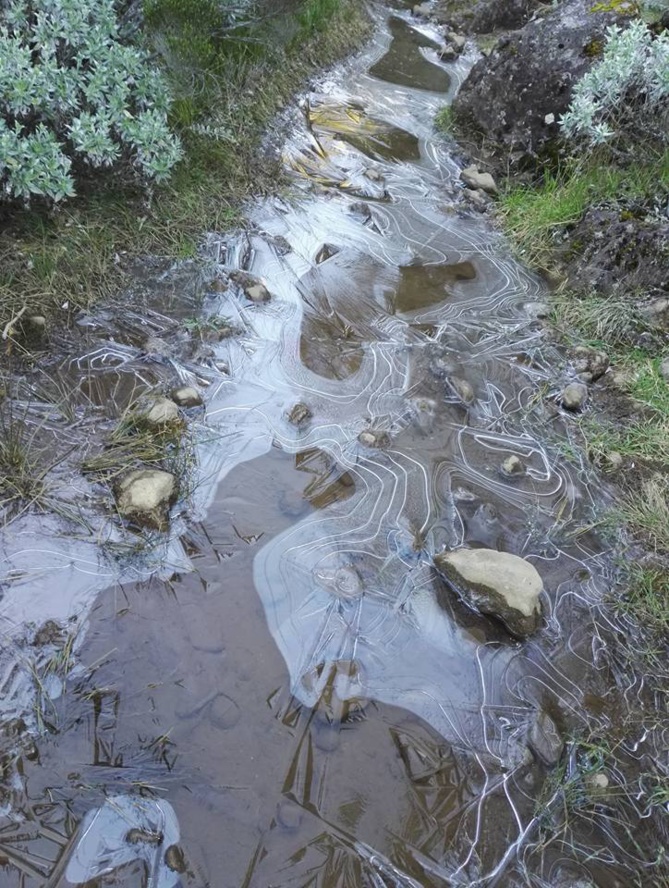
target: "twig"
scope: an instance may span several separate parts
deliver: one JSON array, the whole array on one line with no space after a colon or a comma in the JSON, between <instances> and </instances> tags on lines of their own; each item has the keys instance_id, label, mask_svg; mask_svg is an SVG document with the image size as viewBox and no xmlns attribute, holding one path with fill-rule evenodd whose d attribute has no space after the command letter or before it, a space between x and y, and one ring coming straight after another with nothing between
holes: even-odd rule
<instances>
[{"instance_id":1,"label":"twig","mask_svg":"<svg viewBox=\"0 0 669 888\"><path fill-rule=\"evenodd\" d=\"M28 306L24 305L20 310L5 326L2 333L2 340L6 341L12 333L14 327L26 311Z\"/></svg>"}]
</instances>

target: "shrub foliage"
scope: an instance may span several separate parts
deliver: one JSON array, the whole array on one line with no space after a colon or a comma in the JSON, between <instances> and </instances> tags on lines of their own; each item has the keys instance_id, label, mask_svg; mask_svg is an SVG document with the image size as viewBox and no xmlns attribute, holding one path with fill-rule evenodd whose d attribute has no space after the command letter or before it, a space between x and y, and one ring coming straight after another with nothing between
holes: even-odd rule
<instances>
[{"instance_id":1,"label":"shrub foliage","mask_svg":"<svg viewBox=\"0 0 669 888\"><path fill-rule=\"evenodd\" d=\"M642 20L635 20L624 30L616 26L609 27L602 58L575 86L570 108L560 121L566 136L586 141L591 146L611 144L640 134L660 142L667 142L667 114L669 107L669 35L666 31L655 36Z\"/></svg>"},{"instance_id":2,"label":"shrub foliage","mask_svg":"<svg viewBox=\"0 0 669 888\"><path fill-rule=\"evenodd\" d=\"M27 200L36 195L56 202L74 194L76 174L88 168L107 168L128 161L141 179L159 181L167 177L181 154L180 143L167 125L169 98L165 81L142 49L121 42L113 0L9 0L0 11L0 186L5 200Z\"/></svg>"}]
</instances>

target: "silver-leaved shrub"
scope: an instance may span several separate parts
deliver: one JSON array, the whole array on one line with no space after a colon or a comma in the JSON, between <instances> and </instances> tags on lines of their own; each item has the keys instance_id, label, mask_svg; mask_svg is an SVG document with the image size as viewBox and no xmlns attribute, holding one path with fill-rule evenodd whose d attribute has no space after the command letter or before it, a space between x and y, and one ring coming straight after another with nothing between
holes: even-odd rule
<instances>
[{"instance_id":1,"label":"silver-leaved shrub","mask_svg":"<svg viewBox=\"0 0 669 888\"><path fill-rule=\"evenodd\" d=\"M560 120L564 135L587 141L592 146L606 144L631 132L642 133L649 138L667 141L667 112L669 108L669 34L665 31L655 37L642 20L634 20L625 31L616 25L609 28L601 59L581 79L574 88L570 108Z\"/></svg>"},{"instance_id":2,"label":"silver-leaved shrub","mask_svg":"<svg viewBox=\"0 0 669 888\"><path fill-rule=\"evenodd\" d=\"M182 154L179 140L168 127L169 96L165 80L141 49L120 42L114 0L9 0L0 6L0 198L28 200L35 195L58 201L75 193L74 172L78 166L111 167L121 161L130 162L141 179L159 181L166 178Z\"/></svg>"}]
</instances>

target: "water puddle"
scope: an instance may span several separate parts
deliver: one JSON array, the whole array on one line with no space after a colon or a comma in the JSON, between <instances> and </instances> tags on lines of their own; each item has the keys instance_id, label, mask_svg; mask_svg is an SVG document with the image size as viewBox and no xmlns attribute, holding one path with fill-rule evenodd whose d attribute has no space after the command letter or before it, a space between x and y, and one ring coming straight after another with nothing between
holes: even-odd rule
<instances>
[{"instance_id":1,"label":"water puddle","mask_svg":"<svg viewBox=\"0 0 669 888\"><path fill-rule=\"evenodd\" d=\"M188 264L148 272L122 310L85 319L85 348L52 375L74 391L74 411L88 407L79 428L62 419L74 443L94 421L111 430L137 395L182 383L199 387L206 407L189 411L193 482L173 511L171 534L132 534L112 514L102 530L94 514L110 494L93 477L78 481L79 524L71 516L15 521L2 538L9 571L2 600L4 713L18 713L42 734L31 746L21 723L7 723L0 821L0 873L6 888L89 886L258 888L298 886L400 888L420 886L632 886L653 831L624 789L622 774L567 737L611 737L628 712L605 657L606 633L597 607L614 568L595 529L606 494L579 465L563 458L568 423L554 403L556 356L530 310L544 295L542 283L514 260L493 226L461 201L458 164L432 130L431 120L470 62L438 63L436 33L415 31L408 15L379 16L377 39L363 54L331 75L310 99L283 152L295 180L291 195L253 204L246 232L208 239L206 273ZM467 609L434 573L434 553L461 545L492 547L528 558L545 579L547 620L540 633L521 645L496 623ZM272 299L253 302L244 292L242 271L263 282ZM653 752L652 734L639 722L635 755L640 767ZM571 817L564 825L562 784L573 788ZM519 475L504 469L511 456L523 466Z\"/></svg>"}]
</instances>

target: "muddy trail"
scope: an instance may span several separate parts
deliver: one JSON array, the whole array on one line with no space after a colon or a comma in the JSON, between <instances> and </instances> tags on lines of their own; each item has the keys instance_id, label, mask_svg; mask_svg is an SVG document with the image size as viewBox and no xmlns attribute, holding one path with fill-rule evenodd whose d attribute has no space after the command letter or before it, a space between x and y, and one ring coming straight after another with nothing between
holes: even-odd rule
<instances>
[{"instance_id":1,"label":"muddy trail","mask_svg":"<svg viewBox=\"0 0 669 888\"><path fill-rule=\"evenodd\" d=\"M612 656L617 626L602 602L615 577L615 542L595 532L608 491L570 444L570 418L555 401L570 373L536 316L547 295L543 283L515 260L488 217L465 203L455 147L433 133L434 114L451 99L477 54L472 47L452 65L438 61L440 37L401 5L376 10L376 37L363 53L331 72L285 116L283 158L295 181L287 194L250 206L245 231L207 238L201 263L144 264L121 305L83 319L62 347L77 353L17 382L16 398L41 447L62 453L49 472L50 508L18 514L3 532L3 777L0 801L0 885L10 887L221 888L409 888L413 886L624 886L660 884L651 868L662 825L641 796L642 781L667 749L659 712L645 705L643 683ZM168 534L127 529L107 509L109 487L71 467L114 429L132 402L178 382L198 388L206 403L190 409L184 481ZM518 643L501 625L466 608L433 570L435 553L461 546L499 549L528 558L544 578L544 623L537 635ZM262 282L271 299L248 300L241 271Z\"/></svg>"}]
</instances>

